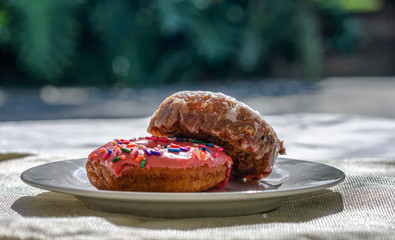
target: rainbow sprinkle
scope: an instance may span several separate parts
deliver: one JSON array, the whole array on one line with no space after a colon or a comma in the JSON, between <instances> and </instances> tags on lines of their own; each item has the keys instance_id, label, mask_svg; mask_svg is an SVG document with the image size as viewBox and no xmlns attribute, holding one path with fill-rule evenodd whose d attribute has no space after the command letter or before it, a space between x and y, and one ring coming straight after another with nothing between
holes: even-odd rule
<instances>
[{"instance_id":1,"label":"rainbow sprinkle","mask_svg":"<svg viewBox=\"0 0 395 240\"><path fill-rule=\"evenodd\" d=\"M132 151L126 148L121 148L121 151L128 153L129 153L131 152Z\"/></svg>"},{"instance_id":2,"label":"rainbow sprinkle","mask_svg":"<svg viewBox=\"0 0 395 240\"><path fill-rule=\"evenodd\" d=\"M144 149L144 152L149 156L153 155L152 154L151 151L147 150L149 149Z\"/></svg>"},{"instance_id":3,"label":"rainbow sprinkle","mask_svg":"<svg viewBox=\"0 0 395 240\"><path fill-rule=\"evenodd\" d=\"M168 148L168 151L171 152L180 152L181 151L180 148Z\"/></svg>"},{"instance_id":4,"label":"rainbow sprinkle","mask_svg":"<svg viewBox=\"0 0 395 240\"><path fill-rule=\"evenodd\" d=\"M170 141L166 138L161 137L157 140L165 142L169 142Z\"/></svg>"},{"instance_id":5,"label":"rainbow sprinkle","mask_svg":"<svg viewBox=\"0 0 395 240\"><path fill-rule=\"evenodd\" d=\"M199 149L198 148L194 148L194 151L193 152L200 161L201 159L199 152Z\"/></svg>"},{"instance_id":6,"label":"rainbow sprinkle","mask_svg":"<svg viewBox=\"0 0 395 240\"><path fill-rule=\"evenodd\" d=\"M121 158L119 157L114 158L112 161L115 162L119 161Z\"/></svg>"},{"instance_id":7,"label":"rainbow sprinkle","mask_svg":"<svg viewBox=\"0 0 395 240\"><path fill-rule=\"evenodd\" d=\"M199 149L200 160L203 161L205 160L205 156L203 152L200 150Z\"/></svg>"},{"instance_id":8,"label":"rainbow sprinkle","mask_svg":"<svg viewBox=\"0 0 395 240\"><path fill-rule=\"evenodd\" d=\"M170 147L173 148L179 148L180 146L176 144L170 144Z\"/></svg>"},{"instance_id":9,"label":"rainbow sprinkle","mask_svg":"<svg viewBox=\"0 0 395 240\"><path fill-rule=\"evenodd\" d=\"M130 140L121 139L122 144L129 144Z\"/></svg>"},{"instance_id":10,"label":"rainbow sprinkle","mask_svg":"<svg viewBox=\"0 0 395 240\"><path fill-rule=\"evenodd\" d=\"M151 150L151 154L159 156L161 155L161 152L159 151Z\"/></svg>"},{"instance_id":11,"label":"rainbow sprinkle","mask_svg":"<svg viewBox=\"0 0 395 240\"><path fill-rule=\"evenodd\" d=\"M145 139L150 140L157 141L158 139L158 137L145 137Z\"/></svg>"},{"instance_id":12,"label":"rainbow sprinkle","mask_svg":"<svg viewBox=\"0 0 395 240\"><path fill-rule=\"evenodd\" d=\"M139 162L143 160L144 158L144 156L142 155L138 157L137 156L136 161L138 161Z\"/></svg>"},{"instance_id":13,"label":"rainbow sprinkle","mask_svg":"<svg viewBox=\"0 0 395 240\"><path fill-rule=\"evenodd\" d=\"M179 147L180 151L187 152L189 151L188 148L184 147Z\"/></svg>"},{"instance_id":14,"label":"rainbow sprinkle","mask_svg":"<svg viewBox=\"0 0 395 240\"><path fill-rule=\"evenodd\" d=\"M146 161L146 160L144 157L141 161L140 166L142 168L144 168Z\"/></svg>"}]
</instances>

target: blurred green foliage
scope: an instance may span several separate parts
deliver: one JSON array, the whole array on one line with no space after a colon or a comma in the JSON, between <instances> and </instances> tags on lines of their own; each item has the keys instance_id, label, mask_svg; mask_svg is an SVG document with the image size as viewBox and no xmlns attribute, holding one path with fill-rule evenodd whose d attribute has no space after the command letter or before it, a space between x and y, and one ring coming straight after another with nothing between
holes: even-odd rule
<instances>
[{"instance_id":1,"label":"blurred green foliage","mask_svg":"<svg viewBox=\"0 0 395 240\"><path fill-rule=\"evenodd\" d=\"M372 12L380 10L383 6L384 4L384 0L314 0L325 6L335 6L340 7L345 10L352 12ZM388 0L391 1L393 0Z\"/></svg>"},{"instance_id":2,"label":"blurred green foliage","mask_svg":"<svg viewBox=\"0 0 395 240\"><path fill-rule=\"evenodd\" d=\"M99 0L94 1L82 0L69 1L59 0L1 0L0 5L0 84L39 86L44 84L65 85L111 85L130 86L176 82L189 82L206 79L254 78L270 76L273 59L280 58L286 61L302 61L306 78L317 79L321 74L322 55L326 49L346 50L355 44L356 39L353 31L347 27L347 13L335 5L329 6L313 0L283 0L279 1L265 0L240 1L200 0L145 0L137 1L119 0L115 1Z\"/></svg>"}]
</instances>

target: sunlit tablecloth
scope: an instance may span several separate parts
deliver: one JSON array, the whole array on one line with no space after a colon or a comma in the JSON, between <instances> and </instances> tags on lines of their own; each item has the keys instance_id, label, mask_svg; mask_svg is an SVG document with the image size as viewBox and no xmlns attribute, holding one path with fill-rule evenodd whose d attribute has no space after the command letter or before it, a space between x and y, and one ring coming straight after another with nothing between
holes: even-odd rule
<instances>
[{"instance_id":1,"label":"sunlit tablecloth","mask_svg":"<svg viewBox=\"0 0 395 240\"><path fill-rule=\"evenodd\" d=\"M129 215L106 213L88 209L73 196L45 191L24 184L20 179L20 174L28 168L49 162L85 156L93 149L111 139L145 135L149 118L134 119L88 120L90 119L43 121L0 122L0 238L79 239L301 239L339 239L355 238L378 239L395 239L395 120L360 116L325 114L294 114L265 117L275 129L287 148L287 157L320 162L337 167L345 172L347 177L343 183L326 190L295 196L287 200L278 208L269 212L244 216L228 217L176 219L152 218ZM28 153L33 155L23 156Z\"/></svg>"}]
</instances>

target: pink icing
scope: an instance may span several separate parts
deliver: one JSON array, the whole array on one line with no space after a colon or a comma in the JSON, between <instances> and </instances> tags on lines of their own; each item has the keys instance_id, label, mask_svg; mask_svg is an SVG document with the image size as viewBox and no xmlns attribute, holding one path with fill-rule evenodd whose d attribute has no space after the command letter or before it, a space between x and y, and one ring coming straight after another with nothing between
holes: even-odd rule
<instances>
[{"instance_id":1,"label":"pink icing","mask_svg":"<svg viewBox=\"0 0 395 240\"><path fill-rule=\"evenodd\" d=\"M100 162L100 164L107 167L116 177L120 177L129 170L131 166L137 167L141 167L141 158L145 158L144 168L156 167L184 169L189 168L196 168L206 165L210 167L222 165L227 166L226 179L216 187L224 187L229 179L231 167L231 161L228 155L225 154L220 147L213 144L213 147L203 145L200 143L193 143L189 141L178 141L174 138L159 139L154 137L143 138L127 140L120 140L116 139L102 146L90 153L87 161L96 162ZM178 149L177 146L181 147L185 151L173 152L169 151L169 148ZM161 155L148 155L152 150ZM162 149L167 145L167 148ZM207 150L203 151L205 147Z\"/></svg>"}]
</instances>

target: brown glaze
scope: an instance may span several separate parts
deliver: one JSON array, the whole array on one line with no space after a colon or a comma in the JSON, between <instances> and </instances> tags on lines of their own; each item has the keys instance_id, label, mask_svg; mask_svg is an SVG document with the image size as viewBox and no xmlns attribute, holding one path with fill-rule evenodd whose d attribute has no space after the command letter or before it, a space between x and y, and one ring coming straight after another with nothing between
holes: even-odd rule
<instances>
[{"instance_id":1,"label":"brown glaze","mask_svg":"<svg viewBox=\"0 0 395 240\"><path fill-rule=\"evenodd\" d=\"M276 159L279 154L285 154L285 149L272 128L263 118L259 113L243 103L238 101L234 98L223 94L203 91L183 91L174 94L164 100L151 118L150 124L148 128L148 132L155 136L162 136L166 137L170 136L195 138L207 142L212 142L223 147L225 153L232 157L234 163L232 167L232 177L242 178L246 177L250 179L257 180L269 174Z\"/></svg>"}]
</instances>

